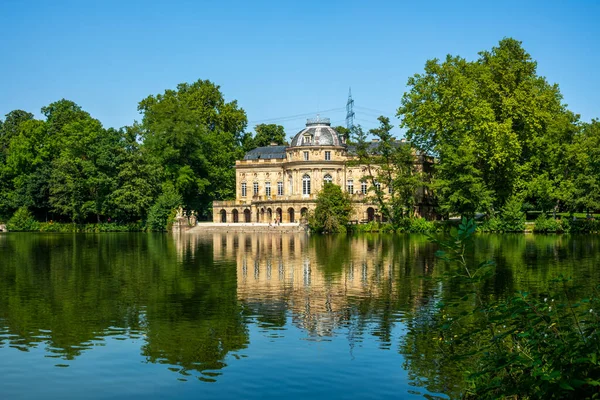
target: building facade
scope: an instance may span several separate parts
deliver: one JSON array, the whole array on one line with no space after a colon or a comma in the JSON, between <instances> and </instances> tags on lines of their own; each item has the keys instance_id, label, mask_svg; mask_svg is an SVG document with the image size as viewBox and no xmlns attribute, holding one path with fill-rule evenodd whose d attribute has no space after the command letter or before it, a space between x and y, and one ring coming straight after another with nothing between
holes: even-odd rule
<instances>
[{"instance_id":1,"label":"building facade","mask_svg":"<svg viewBox=\"0 0 600 400\"><path fill-rule=\"evenodd\" d=\"M307 120L306 128L295 135L289 146L273 145L254 149L247 153L243 160L236 161L236 199L231 201L213 201L213 222L218 223L289 223L302 222L308 211L315 209L317 194L325 183L333 183L341 187L351 195L354 207L352 219L357 222L367 222L378 218L378 211L376 205L368 201L368 183L361 181L365 174L364 167L347 162L353 158L344 139L331 127L329 118L317 118ZM419 214L423 214L424 206L420 205L415 211Z\"/></svg>"}]
</instances>

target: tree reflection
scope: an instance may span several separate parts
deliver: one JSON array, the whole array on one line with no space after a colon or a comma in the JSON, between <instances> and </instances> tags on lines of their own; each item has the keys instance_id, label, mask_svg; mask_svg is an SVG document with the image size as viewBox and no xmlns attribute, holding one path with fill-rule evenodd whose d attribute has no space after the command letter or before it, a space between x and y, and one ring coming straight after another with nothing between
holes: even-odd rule
<instances>
[{"instance_id":1,"label":"tree reflection","mask_svg":"<svg viewBox=\"0 0 600 400\"><path fill-rule=\"evenodd\" d=\"M108 337L143 339L142 353L150 361L175 365L183 375L192 370L204 372L203 380L224 366L226 354L244 348L249 340L236 297L235 265L231 264L219 265L213 264L211 243L200 243L182 259L177 243L168 235L139 234L67 235L10 234L1 250L3 263L0 269L0 320L4 326L6 344L24 350L34 346L44 346L48 355L70 360L80 355Z\"/></svg>"},{"instance_id":2,"label":"tree reflection","mask_svg":"<svg viewBox=\"0 0 600 400\"><path fill-rule=\"evenodd\" d=\"M199 235L127 234L71 235L11 233L0 237L0 348L10 346L26 351L32 347L42 347L47 355L69 361L88 351L100 351L96 344L113 339L133 339L148 362L166 364L182 378L192 375L206 381L215 380L226 365L249 345L249 326L253 324L276 339L285 337L285 328L300 329L310 340L347 340L351 353L368 337L377 341L381 349L399 351L405 356L405 366L414 382L437 392L458 393L463 371L455 365L441 363L427 328L439 316L435 303L459 296L464 288L449 283L441 284L435 279L444 273L445 266L434 259L435 247L424 236L410 235L307 236L299 234L216 233ZM516 290L529 290L543 295L549 280L559 274L575 275L576 283L585 284L598 281L600 273L595 267L600 261L600 241L596 236L480 235L474 239L473 259L495 259L498 273L486 284L486 294L491 297L509 296ZM400 338L393 336L399 325L409 333Z\"/></svg>"}]
</instances>

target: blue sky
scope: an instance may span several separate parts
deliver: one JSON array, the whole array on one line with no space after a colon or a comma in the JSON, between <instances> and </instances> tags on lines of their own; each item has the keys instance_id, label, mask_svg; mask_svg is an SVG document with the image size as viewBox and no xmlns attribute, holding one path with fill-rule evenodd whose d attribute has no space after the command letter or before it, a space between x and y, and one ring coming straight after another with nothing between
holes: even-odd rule
<instances>
[{"instance_id":1,"label":"blue sky","mask_svg":"<svg viewBox=\"0 0 600 400\"><path fill-rule=\"evenodd\" d=\"M356 122L367 128L377 126L376 116L383 113L398 125L395 115L408 77L422 71L426 60L452 54L475 60L478 51L492 49L504 36L518 39L538 63L538 73L559 84L567 105L586 120L600 116L600 1L427 1L305 1L301 2L227 1L37 1L0 0L0 118L13 109L23 109L39 115L40 108L61 98L72 99L106 126L120 127L141 119L136 104L148 95L160 93L182 82L208 79L219 85L227 100L237 99L248 115L249 127L266 120L284 125L289 136L303 127L306 117L281 119L289 116L331 110L320 114L330 117L334 124L344 124L348 88L352 87L356 108Z\"/></svg>"}]
</instances>

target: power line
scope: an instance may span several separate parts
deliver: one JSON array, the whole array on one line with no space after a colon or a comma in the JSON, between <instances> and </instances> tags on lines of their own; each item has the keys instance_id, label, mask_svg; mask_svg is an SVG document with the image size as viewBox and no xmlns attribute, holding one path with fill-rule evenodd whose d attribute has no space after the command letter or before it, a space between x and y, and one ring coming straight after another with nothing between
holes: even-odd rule
<instances>
[{"instance_id":1,"label":"power line","mask_svg":"<svg viewBox=\"0 0 600 400\"><path fill-rule=\"evenodd\" d=\"M252 125L258 123L270 122L277 121L282 121L298 119L308 116L317 115L315 114L322 113L339 111L343 111L345 109L342 107L336 108L325 110L305 113L288 116L272 118L260 120L249 121L249 124Z\"/></svg>"},{"instance_id":2,"label":"power line","mask_svg":"<svg viewBox=\"0 0 600 400\"><path fill-rule=\"evenodd\" d=\"M383 111L366 107L358 106L356 106L356 108L365 110L377 113L380 115L388 115L391 113Z\"/></svg>"},{"instance_id":3,"label":"power line","mask_svg":"<svg viewBox=\"0 0 600 400\"><path fill-rule=\"evenodd\" d=\"M359 110L358 113L358 115L364 115L372 117L377 118L381 116L381 114L375 113L364 111Z\"/></svg>"},{"instance_id":4,"label":"power line","mask_svg":"<svg viewBox=\"0 0 600 400\"><path fill-rule=\"evenodd\" d=\"M294 135L298 132L306 128L306 126L301 126L303 127L291 128L286 129L286 132L294 132L293 135ZM345 121L344 119L340 119L340 120L331 121L330 124L335 127L335 126L344 122Z\"/></svg>"}]
</instances>

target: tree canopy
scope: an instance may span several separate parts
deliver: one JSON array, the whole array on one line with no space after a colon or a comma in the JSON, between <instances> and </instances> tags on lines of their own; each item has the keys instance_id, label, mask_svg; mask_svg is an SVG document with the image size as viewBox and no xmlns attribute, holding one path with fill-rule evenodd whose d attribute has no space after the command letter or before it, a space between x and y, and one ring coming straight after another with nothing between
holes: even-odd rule
<instances>
[{"instance_id":1,"label":"tree canopy","mask_svg":"<svg viewBox=\"0 0 600 400\"><path fill-rule=\"evenodd\" d=\"M316 207L313 214L309 217L309 223L312 230L319 233L334 233L345 232L352 212L352 203L349 194L343 191L339 186L332 183L325 183L322 190L318 193L316 201Z\"/></svg>"},{"instance_id":2,"label":"tree canopy","mask_svg":"<svg viewBox=\"0 0 600 400\"><path fill-rule=\"evenodd\" d=\"M536 62L515 39L505 38L490 50L482 50L474 61L450 54L443 60L433 59L426 62L424 70L408 79L408 91L404 93L397 114L407 140L403 145L391 134L392 122L386 117L379 117L380 125L366 133L358 127L352 132L342 126L334 129L351 142L358 162L365 167L370 200L374 201L385 218L393 223L411 214L426 184L438 202L437 211L447 215L495 214L508 208L549 212L597 211L600 206L600 121L583 122L564 103L559 88L538 74ZM39 220L83 223L112 220L127 222L147 221L151 209L154 221L163 221L174 201L188 210L195 210L201 219L210 219L213 200L227 200L235 198L235 162L251 149L272 144L284 145L286 136L283 126L275 124L257 124L253 133L247 131L247 115L235 100L227 101L217 84L207 80L197 80L142 99L138 106L142 120L118 129L105 127L87 111L71 100L61 99L41 108L41 120L25 110L12 110L0 122L0 221L7 222L18 210ZM426 177L415 166L415 159L425 154L434 158L433 169ZM378 139L376 144L367 141L368 134Z\"/></svg>"},{"instance_id":3,"label":"tree canopy","mask_svg":"<svg viewBox=\"0 0 600 400\"><path fill-rule=\"evenodd\" d=\"M537 74L537 64L517 40L505 38L489 51L480 51L478 60L468 61L462 57L449 55L442 61L435 59L427 61L424 71L408 78L409 90L403 96L397 114L409 140L418 148L437 157L434 184L441 209L448 213L471 215L478 211L490 213L501 208L511 196L516 195L535 208L546 211L560 208L571 211L578 206L572 199L578 190L574 183L578 156L575 149L582 127L577 116L566 108L558 87Z\"/></svg>"},{"instance_id":4,"label":"tree canopy","mask_svg":"<svg viewBox=\"0 0 600 400\"><path fill-rule=\"evenodd\" d=\"M423 172L416 168L418 159L413 147L408 143L398 140L391 134L392 126L388 117L379 116L380 126L369 131L376 139L375 143L367 141L367 137L360 126L355 129L352 139L355 159L352 163L363 167L366 172L362 180L367 183L369 192L369 199L379 207L384 218L396 228L404 217L412 217L415 205L419 196L418 192L424 185Z\"/></svg>"},{"instance_id":5,"label":"tree canopy","mask_svg":"<svg viewBox=\"0 0 600 400\"><path fill-rule=\"evenodd\" d=\"M162 208L178 206L196 210L201 217L209 218L213 199L229 199L234 196L235 172L232 167L243 152L242 143L247 122L245 112L233 101L227 102L217 85L209 81L200 80L191 84L185 83L178 85L177 89L143 99L138 108L142 114L142 121L120 129L106 128L73 101L62 99L42 108L43 120L34 119L33 114L20 110L11 111L0 124L0 220L7 220L19 209L25 207L37 219L80 223L112 220L131 222L147 219L149 212L153 210L154 221L162 221L171 212ZM259 130L264 140L278 140L270 132L271 126L265 126L267 131Z\"/></svg>"},{"instance_id":6,"label":"tree canopy","mask_svg":"<svg viewBox=\"0 0 600 400\"><path fill-rule=\"evenodd\" d=\"M212 201L231 198L235 192L235 172L232 167L242 154L240 145L247 122L245 111L238 106L236 101L226 102L218 86L208 80L199 80L191 84L183 83L177 86L177 90L167 90L162 94L148 97L140 102L138 108L143 115L141 137L150 154L165 168L165 176L181 195L185 208L198 210L203 215L208 215Z\"/></svg>"}]
</instances>

